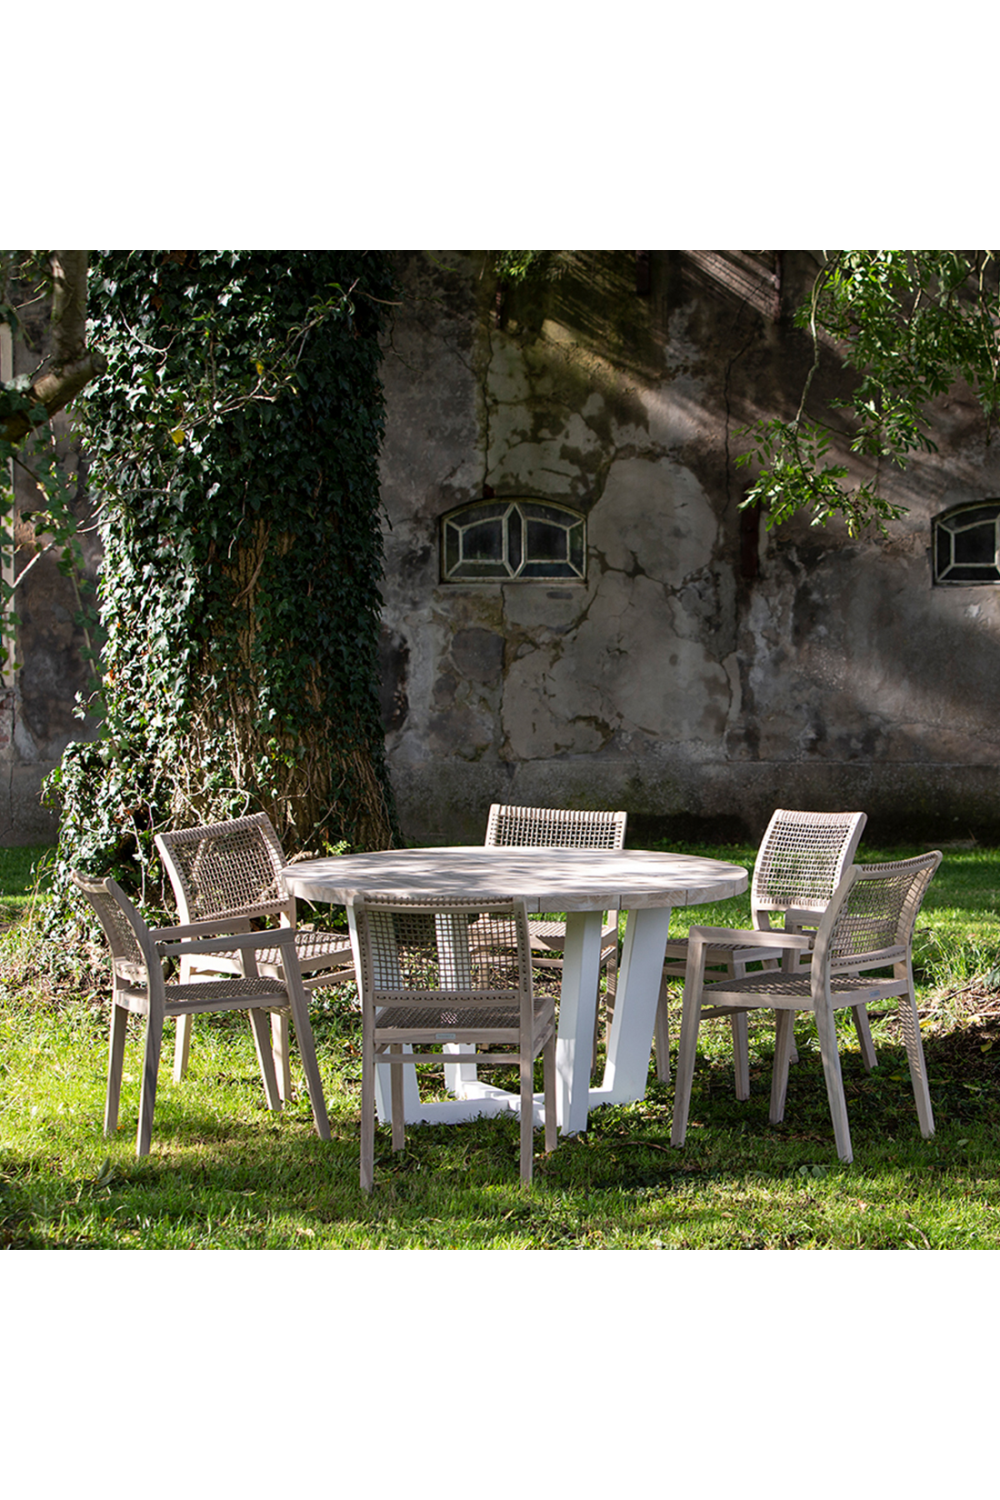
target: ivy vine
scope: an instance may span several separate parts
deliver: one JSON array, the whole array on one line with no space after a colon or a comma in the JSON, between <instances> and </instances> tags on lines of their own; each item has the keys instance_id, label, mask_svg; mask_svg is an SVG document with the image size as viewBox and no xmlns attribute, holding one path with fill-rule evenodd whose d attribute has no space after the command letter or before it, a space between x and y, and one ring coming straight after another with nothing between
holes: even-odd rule
<instances>
[{"instance_id":1,"label":"ivy vine","mask_svg":"<svg viewBox=\"0 0 1000 1500\"><path fill-rule=\"evenodd\" d=\"M104 561L98 589L104 672L88 707L102 725L97 739L70 745L46 786L46 798L61 814L52 923L57 929L75 910L69 869L112 875L141 902L161 909L165 893L153 842L156 831L267 810L288 853L388 846L398 840L379 710L377 653L382 565L378 461L384 422L379 339L395 295L391 264L382 252L173 252L101 252L92 258L89 295L94 340L108 358L107 372L77 405L91 488L102 496Z\"/></svg>"}]
</instances>

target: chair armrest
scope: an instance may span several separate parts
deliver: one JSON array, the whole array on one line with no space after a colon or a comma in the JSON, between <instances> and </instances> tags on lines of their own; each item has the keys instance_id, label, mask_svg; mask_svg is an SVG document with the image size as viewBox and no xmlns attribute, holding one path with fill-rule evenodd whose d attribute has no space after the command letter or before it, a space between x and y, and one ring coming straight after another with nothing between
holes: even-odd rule
<instances>
[{"instance_id":1,"label":"chair armrest","mask_svg":"<svg viewBox=\"0 0 1000 1500\"><path fill-rule=\"evenodd\" d=\"M805 926L815 929L819 927L825 912L825 906L822 910L803 908L790 908L785 911L785 919L786 927L790 922L794 928Z\"/></svg>"},{"instance_id":2,"label":"chair armrest","mask_svg":"<svg viewBox=\"0 0 1000 1500\"><path fill-rule=\"evenodd\" d=\"M155 941L206 937L211 934L246 933L248 918L244 915L229 917L214 917L188 924L150 930L150 936Z\"/></svg>"},{"instance_id":3,"label":"chair armrest","mask_svg":"<svg viewBox=\"0 0 1000 1500\"><path fill-rule=\"evenodd\" d=\"M247 933L237 932L215 937L193 937L188 934L218 932L219 923L209 922L190 927L154 930L150 935L161 955L183 956L224 951L262 949L280 946L289 947L294 954L295 929L287 927Z\"/></svg>"},{"instance_id":4,"label":"chair armrest","mask_svg":"<svg viewBox=\"0 0 1000 1500\"><path fill-rule=\"evenodd\" d=\"M688 932L689 944L697 938L708 946L714 943L738 943L741 947L780 948L809 952L815 940L814 934L785 933L782 929L731 929L703 926L692 926Z\"/></svg>"}]
</instances>

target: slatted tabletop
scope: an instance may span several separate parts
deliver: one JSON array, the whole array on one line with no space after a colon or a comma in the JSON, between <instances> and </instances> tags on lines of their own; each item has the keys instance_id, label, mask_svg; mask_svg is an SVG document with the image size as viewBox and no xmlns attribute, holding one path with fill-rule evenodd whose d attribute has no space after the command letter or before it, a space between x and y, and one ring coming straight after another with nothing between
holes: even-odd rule
<instances>
[{"instance_id":1,"label":"slatted tabletop","mask_svg":"<svg viewBox=\"0 0 1000 1500\"><path fill-rule=\"evenodd\" d=\"M699 904L739 895L748 888L748 874L742 867L702 857L650 851L460 846L383 851L299 862L282 871L289 890L298 898L347 905L364 891L385 895L517 896L524 899L529 911L596 911Z\"/></svg>"}]
</instances>

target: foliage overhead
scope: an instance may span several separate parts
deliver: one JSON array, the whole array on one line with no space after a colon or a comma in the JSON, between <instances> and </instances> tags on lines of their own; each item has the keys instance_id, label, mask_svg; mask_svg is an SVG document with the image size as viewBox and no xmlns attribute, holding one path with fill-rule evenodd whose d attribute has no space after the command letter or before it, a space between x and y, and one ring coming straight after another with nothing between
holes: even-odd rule
<instances>
[{"instance_id":1,"label":"foliage overhead","mask_svg":"<svg viewBox=\"0 0 1000 1500\"><path fill-rule=\"evenodd\" d=\"M378 461L384 419L378 339L394 289L389 260L379 252L173 252L102 252L94 258L89 301L96 340L108 357L108 373L78 406L91 488L102 496L104 563L99 586L104 672L89 709L102 721L98 740L69 746L48 784L48 797L62 812L56 886L67 905L69 868L114 876L140 898L159 905L161 876L152 842L157 830L268 810L288 851L390 845L396 835L378 702L377 651L382 563Z\"/></svg>"},{"instance_id":2,"label":"foliage overhead","mask_svg":"<svg viewBox=\"0 0 1000 1500\"><path fill-rule=\"evenodd\" d=\"M761 504L770 527L805 509L814 524L824 525L836 514L842 515L852 536L873 525L884 534L887 522L904 514L904 507L888 502L881 490L885 462L902 470L913 451L936 452L928 404L963 379L971 387L991 425L1000 407L1000 300L993 252L919 251L843 251L827 254L815 278L810 298L796 313L796 325L809 330L814 357L794 419L760 420L747 430L754 445L737 459L739 465L755 464L759 472L743 504ZM830 459L831 449L842 445L845 432L806 414L810 389L819 367L824 334L853 378L850 394L829 404L846 414L850 452L870 461L871 477L851 484L848 464Z\"/></svg>"}]
</instances>

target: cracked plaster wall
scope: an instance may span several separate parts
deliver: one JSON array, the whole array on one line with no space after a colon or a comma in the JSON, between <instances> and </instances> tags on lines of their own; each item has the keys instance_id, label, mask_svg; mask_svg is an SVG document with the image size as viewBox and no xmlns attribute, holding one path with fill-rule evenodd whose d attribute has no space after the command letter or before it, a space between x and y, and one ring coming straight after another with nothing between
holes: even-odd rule
<instances>
[{"instance_id":1,"label":"cracked plaster wall","mask_svg":"<svg viewBox=\"0 0 1000 1500\"><path fill-rule=\"evenodd\" d=\"M74 716L76 696L86 690L88 671L81 653L86 640L76 621L81 607L73 583L60 572L55 557L38 553L46 538L37 538L30 522L19 515L15 530L15 575L25 574L17 592L16 660L21 664L0 693L0 845L15 846L55 841L59 816L40 802L43 779L57 766L67 743L92 736L95 726ZM22 335L13 344L13 374L28 374L36 369L45 351L48 334L48 303L22 310ZM79 455L66 414L58 414L52 423L61 460L68 472L79 471ZM18 510L29 513L37 507L37 494L29 474L15 465L14 478ZM85 567L92 582L97 578L100 545L93 535L81 536ZM81 521L88 519L89 505L81 482L75 504Z\"/></svg>"},{"instance_id":2,"label":"cracked plaster wall","mask_svg":"<svg viewBox=\"0 0 1000 1500\"><path fill-rule=\"evenodd\" d=\"M634 258L627 252L565 254L561 276L509 292L498 323L495 282L481 253L416 252L398 257L404 295L386 351L387 431L382 473L387 516L383 688L389 761L405 833L418 842L478 841L491 800L628 810L634 835L759 834L774 805L865 808L873 832L924 827L929 839L1000 829L996 770L1000 737L993 701L1000 660L1000 589L930 587L930 517L951 504L1000 494L1000 468L968 394L938 404L940 452L915 462L889 494L911 509L887 541L851 541L837 524L819 532L800 521L751 539L749 567L738 505L747 481L733 463L739 426L758 415L795 409L809 354L802 337L762 301L739 295L692 254L653 251L651 294L636 294ZM589 553L585 583L441 584L439 573L439 518L454 506L491 496L533 496L569 504L587 515ZM809 273L809 257L787 254L782 265L781 307L790 315Z\"/></svg>"},{"instance_id":3,"label":"cracked plaster wall","mask_svg":"<svg viewBox=\"0 0 1000 1500\"><path fill-rule=\"evenodd\" d=\"M759 835L774 805L865 808L871 836L924 829L929 840L969 834L1000 839L1000 722L995 709L1000 668L1000 587L931 588L930 518L951 505L1000 495L1000 465L969 393L953 393L934 409L939 453L916 458L888 494L910 509L887 541L850 541L838 526L817 532L802 521L758 538L757 576L745 576L736 428L759 415L794 412L809 359L805 342L788 324L810 269L808 256L785 253L778 319L752 266L737 290L706 253L652 252L650 295L638 296L629 252L566 254L562 276L510 293L497 326L494 281L482 253L416 252L399 256L403 298L385 349L387 429L382 468L387 525L382 697L391 770L406 835L419 842L479 841L491 800L628 809L632 836ZM48 559L34 569L21 599L18 688L0 699L0 843L39 842L54 835L56 818L39 804L40 782L70 740L93 731L71 715L85 678L71 587ZM587 514L589 553L586 584L444 586L439 582L438 529L442 513L490 492L561 500ZM43 310L26 346L16 349L17 371L35 367L45 334ZM33 538L23 533L18 567L33 556Z\"/></svg>"}]
</instances>

